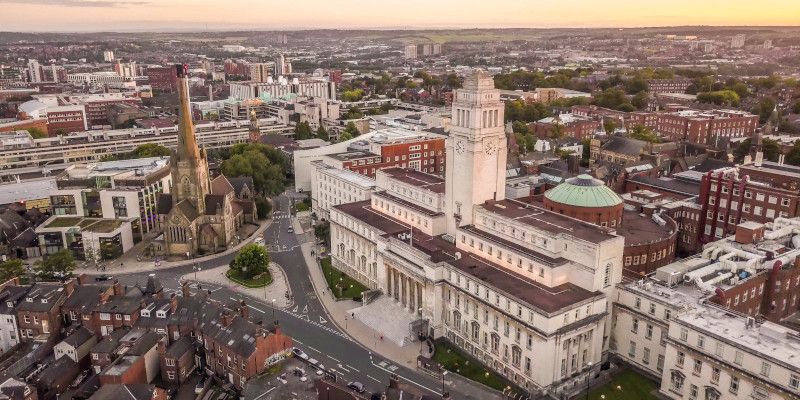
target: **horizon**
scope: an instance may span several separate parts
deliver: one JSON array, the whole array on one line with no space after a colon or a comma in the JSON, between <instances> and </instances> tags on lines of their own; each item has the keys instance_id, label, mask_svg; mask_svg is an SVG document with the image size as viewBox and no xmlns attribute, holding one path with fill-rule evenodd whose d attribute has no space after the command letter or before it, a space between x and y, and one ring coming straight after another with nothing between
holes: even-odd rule
<instances>
[{"instance_id":1,"label":"horizon","mask_svg":"<svg viewBox=\"0 0 800 400\"><path fill-rule=\"evenodd\" d=\"M699 3L688 0L676 0L668 4L643 4L628 0L609 0L599 4L590 0L520 2L516 0L498 0L490 4L479 3L463 4L455 0L424 1L420 0L384 0L383 4L370 7L360 0L334 4L312 0L301 9L285 3L266 4L249 0L231 0L224 5L207 0L0 0L5 11L0 19L4 32L35 33L72 32L76 33L173 31L192 32L243 30L249 31L344 30L551 29L626 29L685 27L799 27L800 2L788 0L767 0L756 5L749 1L736 0L732 1L712 0ZM404 13L401 18L385 10L420 11Z\"/></svg>"}]
</instances>

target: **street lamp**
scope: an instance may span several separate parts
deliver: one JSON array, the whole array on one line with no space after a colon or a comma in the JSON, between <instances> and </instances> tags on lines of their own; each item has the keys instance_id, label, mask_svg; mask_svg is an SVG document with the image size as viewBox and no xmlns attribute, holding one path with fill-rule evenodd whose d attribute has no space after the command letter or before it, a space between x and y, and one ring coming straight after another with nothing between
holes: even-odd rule
<instances>
[{"instance_id":1,"label":"street lamp","mask_svg":"<svg viewBox=\"0 0 800 400\"><path fill-rule=\"evenodd\" d=\"M273 323L275 320L275 305L276 299L272 299L271 304L272 302L272 315Z\"/></svg>"},{"instance_id":2,"label":"street lamp","mask_svg":"<svg viewBox=\"0 0 800 400\"><path fill-rule=\"evenodd\" d=\"M586 399L587 400L589 399L590 385L591 370L592 366L592 362L591 361L587 363L588 370L587 372L587 376L586 380L587 384Z\"/></svg>"},{"instance_id":3,"label":"street lamp","mask_svg":"<svg viewBox=\"0 0 800 400\"><path fill-rule=\"evenodd\" d=\"M195 264L193 267L194 275L194 279L196 282L197 278L197 272L200 271L201 271L201 267L199 265Z\"/></svg>"},{"instance_id":4,"label":"street lamp","mask_svg":"<svg viewBox=\"0 0 800 400\"><path fill-rule=\"evenodd\" d=\"M442 396L444 399L445 393L445 375L449 372L445 370L442 373L441 378L442 376Z\"/></svg>"}]
</instances>

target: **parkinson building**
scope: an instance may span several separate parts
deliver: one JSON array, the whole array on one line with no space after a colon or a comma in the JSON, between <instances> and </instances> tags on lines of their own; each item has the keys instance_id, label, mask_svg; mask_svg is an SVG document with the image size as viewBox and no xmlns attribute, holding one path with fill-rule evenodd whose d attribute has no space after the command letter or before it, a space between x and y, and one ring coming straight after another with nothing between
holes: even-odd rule
<instances>
[{"instance_id":1,"label":"parkinson building","mask_svg":"<svg viewBox=\"0 0 800 400\"><path fill-rule=\"evenodd\" d=\"M381 302L381 312L404 325L409 336L422 331L436 338L444 337L530 393L561 394L599 369L608 352L610 329L608 320L614 287L621 280L624 239L611 227L595 225L538 206L529 201L505 199L506 142L503 104L490 76L480 70L467 77L463 88L455 92L452 114L453 127L446 141L446 178L406 169L392 168L376 171L376 187L368 200L337 205L330 209L332 264L383 295L374 302Z\"/></svg>"}]
</instances>

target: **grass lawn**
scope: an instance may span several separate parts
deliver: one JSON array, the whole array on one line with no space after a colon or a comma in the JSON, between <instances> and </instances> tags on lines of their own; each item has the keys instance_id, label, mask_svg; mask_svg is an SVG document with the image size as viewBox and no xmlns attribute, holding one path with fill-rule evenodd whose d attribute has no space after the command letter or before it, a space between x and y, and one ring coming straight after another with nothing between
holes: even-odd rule
<instances>
[{"instance_id":1,"label":"grass lawn","mask_svg":"<svg viewBox=\"0 0 800 400\"><path fill-rule=\"evenodd\" d=\"M449 371L457 373L471 380L479 382L487 386L501 391L511 384L506 380L489 369L473 358L467 355L453 346L449 342L442 340L437 340L435 346L435 352L432 358Z\"/></svg>"},{"instance_id":2,"label":"grass lawn","mask_svg":"<svg viewBox=\"0 0 800 400\"><path fill-rule=\"evenodd\" d=\"M367 291L368 288L342 272L332 267L330 257L326 257L321 260L321 266L328 285L330 289L338 299L360 297L362 292ZM340 294L336 284L341 284L343 289Z\"/></svg>"},{"instance_id":3,"label":"grass lawn","mask_svg":"<svg viewBox=\"0 0 800 400\"><path fill-rule=\"evenodd\" d=\"M612 381L590 392L589 400L602 400L601 395L605 395L605 399L612 400L643 400L654 399L658 398L651 394L652 391L657 390L658 384L650 379L631 370L627 370L613 377ZM621 389L616 389L618 385Z\"/></svg>"},{"instance_id":4,"label":"grass lawn","mask_svg":"<svg viewBox=\"0 0 800 400\"><path fill-rule=\"evenodd\" d=\"M230 269L226 272L226 276L231 280L243 286L250 288L257 288L266 286L272 283L272 279L273 280L269 271L266 271L257 277L250 279L246 279L239 276L239 271Z\"/></svg>"}]
</instances>

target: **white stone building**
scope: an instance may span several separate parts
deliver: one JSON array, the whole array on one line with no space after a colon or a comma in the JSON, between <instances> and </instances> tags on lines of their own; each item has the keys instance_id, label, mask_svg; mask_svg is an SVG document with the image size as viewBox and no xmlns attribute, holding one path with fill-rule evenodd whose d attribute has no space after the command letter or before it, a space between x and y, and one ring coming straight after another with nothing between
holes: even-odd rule
<instances>
[{"instance_id":1,"label":"white stone building","mask_svg":"<svg viewBox=\"0 0 800 400\"><path fill-rule=\"evenodd\" d=\"M369 199L371 194L375 187L375 180L352 171L336 168L327 164L323 161L312 161L315 170L312 176L311 204L313 213L320 219L329 219L331 208L336 205L361 201Z\"/></svg>"},{"instance_id":2,"label":"white stone building","mask_svg":"<svg viewBox=\"0 0 800 400\"><path fill-rule=\"evenodd\" d=\"M503 107L490 75L479 71L466 79L463 88L455 92L450 136L446 140L446 178L398 168L386 169L377 172L377 187L370 200L339 205L330 209L332 264L390 299L387 307L403 310L392 314L394 320L406 320L407 335L423 331L437 338L444 337L517 385L533 393L568 393L605 359L609 343L610 327L606 323L616 285L621 279L624 238L607 228L585 223L524 202L504 199L505 189L506 140L503 124ZM382 308L383 313L395 311Z\"/></svg>"}]
</instances>

